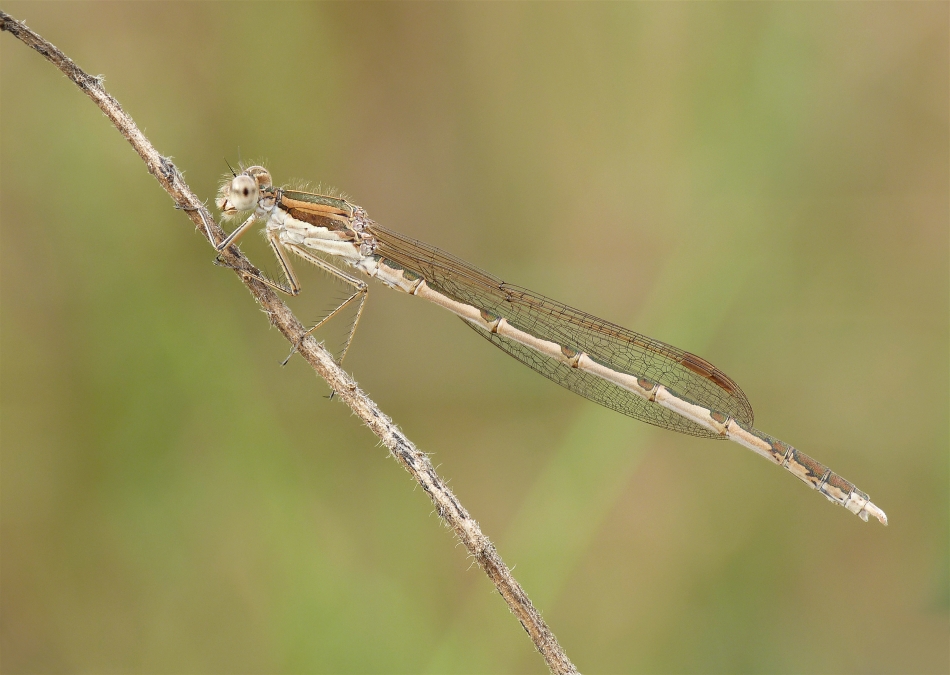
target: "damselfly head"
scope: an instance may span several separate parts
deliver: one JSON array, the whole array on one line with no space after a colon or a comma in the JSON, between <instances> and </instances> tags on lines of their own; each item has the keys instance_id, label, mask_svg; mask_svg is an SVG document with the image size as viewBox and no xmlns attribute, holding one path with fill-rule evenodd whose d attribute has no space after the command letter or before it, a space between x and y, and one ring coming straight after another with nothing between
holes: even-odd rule
<instances>
[{"instance_id":1,"label":"damselfly head","mask_svg":"<svg viewBox=\"0 0 950 675\"><path fill-rule=\"evenodd\" d=\"M256 207L261 196L261 190L272 185L272 180L268 171L263 166L251 166L232 178L225 180L220 189L216 204L220 211L226 216L232 216L240 212L251 210Z\"/></svg>"}]
</instances>

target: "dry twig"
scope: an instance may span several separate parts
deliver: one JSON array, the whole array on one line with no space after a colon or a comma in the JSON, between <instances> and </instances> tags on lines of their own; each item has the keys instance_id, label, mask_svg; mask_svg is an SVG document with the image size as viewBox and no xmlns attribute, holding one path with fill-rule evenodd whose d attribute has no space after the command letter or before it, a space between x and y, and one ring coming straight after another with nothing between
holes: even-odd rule
<instances>
[{"instance_id":1,"label":"dry twig","mask_svg":"<svg viewBox=\"0 0 950 675\"><path fill-rule=\"evenodd\" d=\"M577 673L576 669L564 653L553 634L478 525L435 471L427 455L416 448L398 428L335 362L330 354L311 336L306 336L304 327L274 292L251 276L257 269L233 246L222 254L223 262L232 267L267 314L271 322L336 393L382 441L392 454L422 487L432 500L439 516L449 525L495 586L530 637L553 673ZM37 51L61 71L92 99L143 159L149 171L212 243L223 239L224 232L186 183L170 159L159 154L116 100L103 89L101 78L88 75L52 44L0 10L0 31L6 31Z\"/></svg>"}]
</instances>

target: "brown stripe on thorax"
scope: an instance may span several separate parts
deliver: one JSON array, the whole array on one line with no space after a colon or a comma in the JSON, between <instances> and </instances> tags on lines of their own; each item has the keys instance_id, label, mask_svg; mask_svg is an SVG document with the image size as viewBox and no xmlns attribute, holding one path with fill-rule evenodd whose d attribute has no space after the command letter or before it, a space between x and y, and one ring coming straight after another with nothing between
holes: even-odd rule
<instances>
[{"instance_id":1,"label":"brown stripe on thorax","mask_svg":"<svg viewBox=\"0 0 950 675\"><path fill-rule=\"evenodd\" d=\"M325 228L332 231L343 231L348 229L349 221L345 218L341 218L332 214L326 214L321 212L308 209L292 208L285 208L282 204L281 208L287 212L294 219L308 224L317 227Z\"/></svg>"},{"instance_id":2,"label":"brown stripe on thorax","mask_svg":"<svg viewBox=\"0 0 950 675\"><path fill-rule=\"evenodd\" d=\"M304 193L280 191L278 206L297 220L319 227L325 227L331 230L347 229L350 223L351 213L339 205L342 201L331 198ZM310 197L307 200L293 197L293 195Z\"/></svg>"},{"instance_id":3,"label":"brown stripe on thorax","mask_svg":"<svg viewBox=\"0 0 950 675\"><path fill-rule=\"evenodd\" d=\"M321 195L282 189L279 193L279 203L285 210L295 208L321 213L333 217L348 219L352 214L351 209L346 208L346 201Z\"/></svg>"}]
</instances>

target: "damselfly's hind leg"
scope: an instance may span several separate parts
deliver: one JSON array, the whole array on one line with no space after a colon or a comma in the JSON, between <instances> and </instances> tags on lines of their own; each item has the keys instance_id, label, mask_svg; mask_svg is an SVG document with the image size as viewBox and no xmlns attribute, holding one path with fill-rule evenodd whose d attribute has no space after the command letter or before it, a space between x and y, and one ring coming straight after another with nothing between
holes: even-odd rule
<instances>
[{"instance_id":1,"label":"damselfly's hind leg","mask_svg":"<svg viewBox=\"0 0 950 675\"><path fill-rule=\"evenodd\" d=\"M368 285L363 281L350 275L318 257L295 245L286 245L287 249L345 283L354 289L353 293L321 320L309 329L301 336L300 340L314 332L352 303L357 303L356 315L348 333L337 363L341 365L351 343L363 310L368 293ZM283 363L285 365L297 350L299 343L299 339Z\"/></svg>"}]
</instances>

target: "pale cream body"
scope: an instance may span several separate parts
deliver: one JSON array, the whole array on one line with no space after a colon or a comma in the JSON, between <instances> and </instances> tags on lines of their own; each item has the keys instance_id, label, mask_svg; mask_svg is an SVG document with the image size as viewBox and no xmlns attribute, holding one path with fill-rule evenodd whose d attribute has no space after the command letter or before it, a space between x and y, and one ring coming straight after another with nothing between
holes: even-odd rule
<instances>
[{"instance_id":1,"label":"pale cream body","mask_svg":"<svg viewBox=\"0 0 950 675\"><path fill-rule=\"evenodd\" d=\"M477 307L457 301L429 287L422 277L391 264L379 256L363 254L360 243L353 241L353 231L329 229L297 220L270 200L262 199L256 212L266 223L267 233L278 235L279 241L291 250L301 247L340 259L350 266L390 287L428 300L443 307L484 331L496 333L569 366L591 374L614 384L646 400L668 409L724 438L734 441L781 466L811 487L865 520L872 514L886 525L886 516L864 493L807 455L754 429L745 427L732 417L709 409L678 394L665 386L635 375L615 370L596 361L586 354L537 337L510 325L504 317L496 317Z\"/></svg>"}]
</instances>

